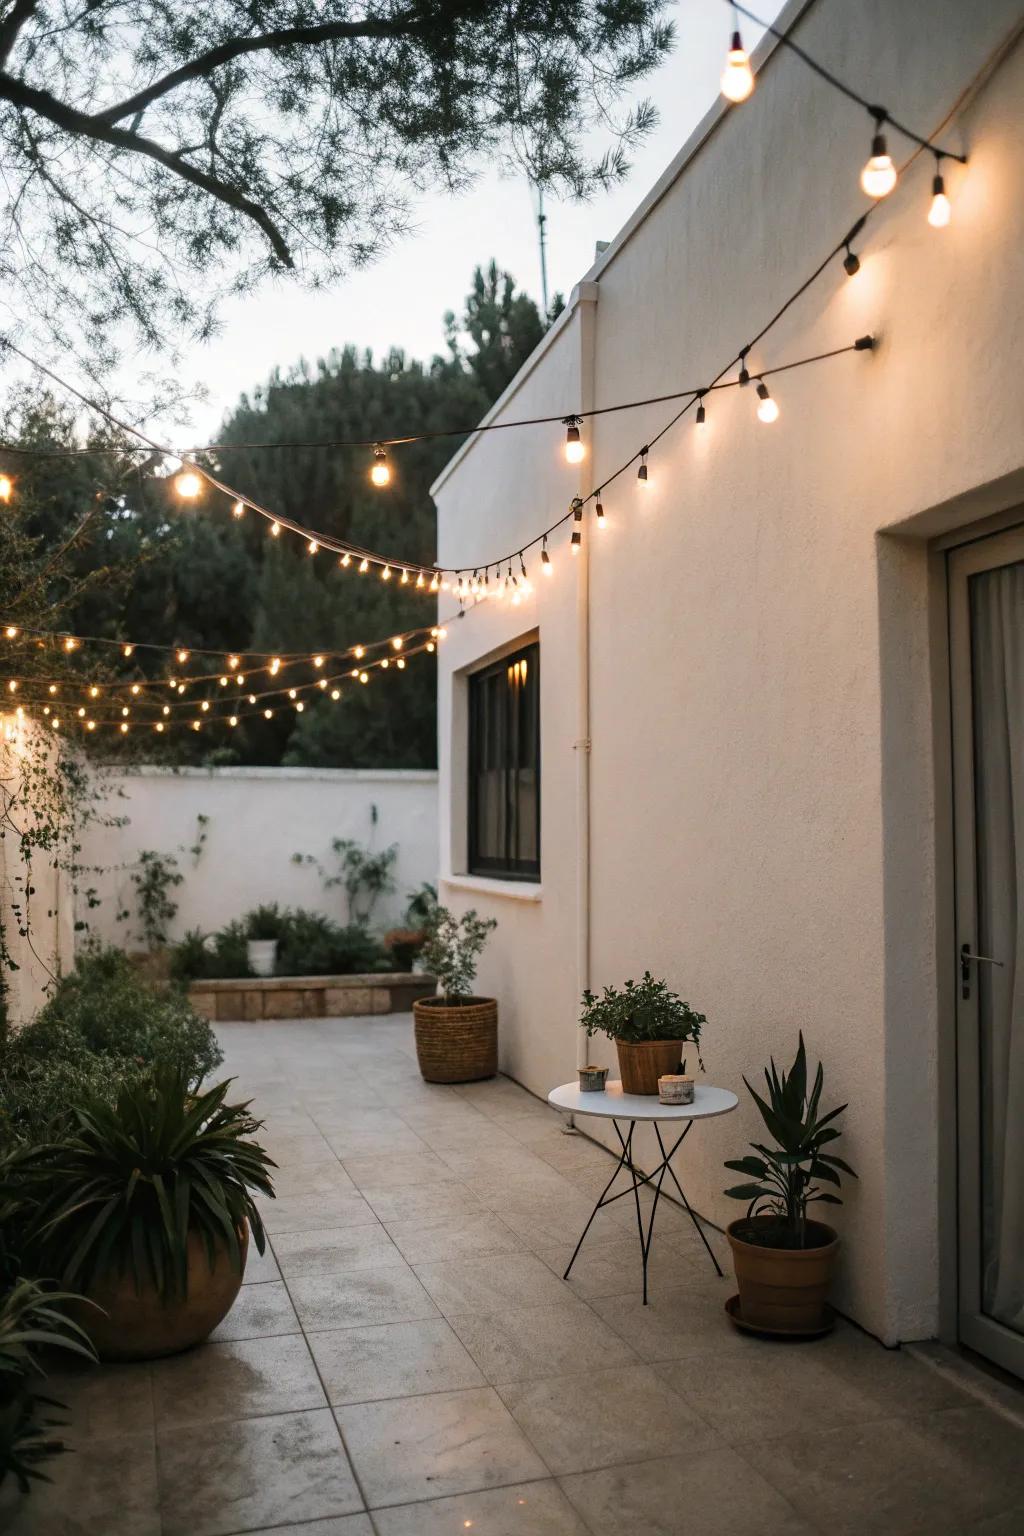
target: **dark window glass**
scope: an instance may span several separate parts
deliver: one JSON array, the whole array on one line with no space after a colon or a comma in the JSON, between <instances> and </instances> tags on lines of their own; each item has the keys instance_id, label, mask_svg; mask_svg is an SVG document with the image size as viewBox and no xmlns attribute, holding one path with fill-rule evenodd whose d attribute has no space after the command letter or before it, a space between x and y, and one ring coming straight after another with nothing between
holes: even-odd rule
<instances>
[{"instance_id":1,"label":"dark window glass","mask_svg":"<svg viewBox=\"0 0 1024 1536\"><path fill-rule=\"evenodd\" d=\"M540 875L540 802L539 645L532 644L469 678L469 873L535 880Z\"/></svg>"}]
</instances>

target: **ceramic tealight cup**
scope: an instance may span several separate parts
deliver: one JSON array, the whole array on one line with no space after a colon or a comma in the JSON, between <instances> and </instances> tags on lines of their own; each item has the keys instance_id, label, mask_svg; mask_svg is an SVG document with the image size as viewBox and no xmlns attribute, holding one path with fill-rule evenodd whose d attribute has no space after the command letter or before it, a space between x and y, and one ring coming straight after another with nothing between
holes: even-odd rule
<instances>
[{"instance_id":1,"label":"ceramic tealight cup","mask_svg":"<svg viewBox=\"0 0 1024 1536\"><path fill-rule=\"evenodd\" d=\"M578 1069L580 1092L604 1092L609 1068L592 1065L587 1065Z\"/></svg>"},{"instance_id":2,"label":"ceramic tealight cup","mask_svg":"<svg viewBox=\"0 0 1024 1536\"><path fill-rule=\"evenodd\" d=\"M687 1105L694 1103L694 1080L692 1076L681 1074L661 1075L658 1080L659 1102L670 1105Z\"/></svg>"}]
</instances>

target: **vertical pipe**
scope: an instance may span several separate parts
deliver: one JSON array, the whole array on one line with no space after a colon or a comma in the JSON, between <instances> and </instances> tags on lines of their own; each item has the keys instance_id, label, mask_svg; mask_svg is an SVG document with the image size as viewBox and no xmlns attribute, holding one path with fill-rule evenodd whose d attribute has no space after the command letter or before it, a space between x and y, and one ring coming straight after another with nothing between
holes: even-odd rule
<instances>
[{"instance_id":1,"label":"vertical pipe","mask_svg":"<svg viewBox=\"0 0 1024 1536\"><path fill-rule=\"evenodd\" d=\"M577 680L576 735L577 871L576 901L577 915L576 966L577 1000L591 983L591 896L590 873L591 836L590 775L591 742L590 725L590 544L592 523L585 511L582 542L577 560L576 609ZM584 412L593 409L595 390L596 315L598 284L584 281L577 290L580 336L580 407ZM594 487L594 418L589 418L583 427L587 453L580 466L577 494L585 498ZM577 1065L586 1064L589 1043L583 1028L577 1029Z\"/></svg>"}]
</instances>

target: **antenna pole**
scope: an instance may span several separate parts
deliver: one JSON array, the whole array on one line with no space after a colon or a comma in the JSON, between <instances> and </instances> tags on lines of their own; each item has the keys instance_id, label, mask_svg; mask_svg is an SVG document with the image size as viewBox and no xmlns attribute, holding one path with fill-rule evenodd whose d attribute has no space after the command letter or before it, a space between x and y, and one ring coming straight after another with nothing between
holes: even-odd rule
<instances>
[{"instance_id":1,"label":"antenna pole","mask_svg":"<svg viewBox=\"0 0 1024 1536\"><path fill-rule=\"evenodd\" d=\"M538 185L537 189L538 201L537 221L538 229L542 295L544 318L546 322L549 311L548 283L546 253L546 225L547 217L544 211L543 196L543 189Z\"/></svg>"}]
</instances>

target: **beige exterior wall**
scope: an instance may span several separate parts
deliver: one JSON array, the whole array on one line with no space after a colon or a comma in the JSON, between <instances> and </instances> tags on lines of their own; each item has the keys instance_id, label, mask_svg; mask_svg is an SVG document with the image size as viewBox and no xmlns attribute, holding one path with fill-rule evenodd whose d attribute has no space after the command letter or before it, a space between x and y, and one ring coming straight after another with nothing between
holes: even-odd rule
<instances>
[{"instance_id":1,"label":"beige exterior wall","mask_svg":"<svg viewBox=\"0 0 1024 1536\"><path fill-rule=\"evenodd\" d=\"M708 1014L707 1077L740 1090L772 1053L791 1055L798 1025L825 1063L830 1099L849 1099L845 1152L862 1176L836 1218L846 1240L839 1305L887 1341L932 1335L939 1323L940 1141L953 1133L940 1109L940 1009L953 974L952 955L936 951L946 912L936 895L944 833L936 790L934 686L942 661L930 536L1024 501L1024 425L1019 378L1024 337L1024 49L1016 47L943 137L970 152L968 170L946 167L954 223L941 233L927 226L931 156L918 157L858 244L863 269L850 281L837 261L751 354L752 371L877 334L878 351L839 358L772 381L783 414L770 429L755 421L752 390L713 396L703 434L685 418L652 453L647 497L627 474L604 493L610 528L598 535L588 517L591 783L590 975L595 986L653 969ZM748 104L726 115L717 108L591 274L583 296L496 409L507 419L661 394L711 378L809 273L865 207L856 180L869 145L871 121L785 52L773 53ZM539 1094L573 1074L577 1054L579 590L588 561L569 562L567 532L551 542L556 575L520 607L487 602L453 625L441 662L441 856L447 900L499 918L480 983L501 998L502 1066ZM542 881L527 901L515 886L470 889L464 880L465 672L532 631L540 632L542 692ZM1016 0L985 4L815 0L798 25L799 42L912 124L932 132L1019 17ZM527 540L616 467L673 414L668 406L604 416L588 427L584 479L562 462L560 428L535 428L477 438L437 481L441 561L471 566ZM698 1129L687 1143L687 1185L696 1206L723 1225L739 1208L722 1197L723 1157L738 1155L756 1123L745 1103L737 1114Z\"/></svg>"}]
</instances>

